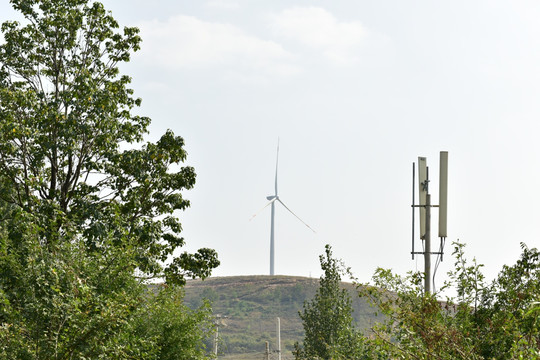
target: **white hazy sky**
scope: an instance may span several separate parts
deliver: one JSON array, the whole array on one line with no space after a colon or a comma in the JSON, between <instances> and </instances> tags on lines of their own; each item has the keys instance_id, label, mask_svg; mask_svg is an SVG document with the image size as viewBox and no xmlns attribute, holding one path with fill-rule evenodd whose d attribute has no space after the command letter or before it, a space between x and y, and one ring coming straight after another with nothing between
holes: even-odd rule
<instances>
[{"instance_id":1,"label":"white hazy sky","mask_svg":"<svg viewBox=\"0 0 540 360\"><path fill-rule=\"evenodd\" d=\"M449 193L447 257L438 270L442 275L452 268L451 241L459 239L467 244L467 256L485 264L487 278L494 277L502 265L516 262L522 241L531 247L539 245L540 209L540 3L536 1L414 1L200 0L108 0L103 2L121 24L141 27L142 49L123 70L132 77L135 94L144 100L139 112L153 118L149 140L155 140L168 128L185 138L189 164L195 167L198 175L196 188L186 194L193 206L181 215L189 251L203 246L217 249L222 264L213 275L268 274L270 211L269 207L250 222L249 218L266 203L265 196L273 194L276 146L280 137L279 197L317 232L313 233L278 205L276 213L276 274L319 277L318 256L330 242L336 257L341 257L360 279L367 282L378 265L400 273L423 268L423 260L411 261L411 166L418 156L426 156L431 170L433 199L438 199L438 151L449 151ZM7 0L0 3L0 20L14 17Z\"/></svg>"}]
</instances>

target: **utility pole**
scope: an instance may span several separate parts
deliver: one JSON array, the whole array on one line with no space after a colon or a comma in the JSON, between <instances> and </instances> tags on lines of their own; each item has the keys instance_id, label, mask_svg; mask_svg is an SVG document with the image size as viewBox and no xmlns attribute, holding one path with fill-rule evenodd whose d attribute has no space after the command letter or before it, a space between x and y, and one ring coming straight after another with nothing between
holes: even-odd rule
<instances>
[{"instance_id":1,"label":"utility pole","mask_svg":"<svg viewBox=\"0 0 540 360\"><path fill-rule=\"evenodd\" d=\"M431 229L431 221L430 217L431 213L431 195L428 193L426 196L426 221L425 228L426 232L425 233L425 250L424 254L425 266L424 272L425 272L425 294L431 293L431 233L430 235Z\"/></svg>"},{"instance_id":2,"label":"utility pole","mask_svg":"<svg viewBox=\"0 0 540 360\"><path fill-rule=\"evenodd\" d=\"M219 330L219 326L216 326L216 331L214 339L214 353L216 356L217 359L218 350L218 346Z\"/></svg>"},{"instance_id":3,"label":"utility pole","mask_svg":"<svg viewBox=\"0 0 540 360\"><path fill-rule=\"evenodd\" d=\"M281 318L277 317L277 345L278 347L277 352L278 356L278 360L281 360L281 344L280 327L280 319Z\"/></svg>"},{"instance_id":4,"label":"utility pole","mask_svg":"<svg viewBox=\"0 0 540 360\"><path fill-rule=\"evenodd\" d=\"M217 359L218 352L219 334L219 327L220 325L227 326L227 324L222 320L228 318L228 316L222 316L221 314L217 314L214 319L214 323L216 327L216 332L214 338L214 353Z\"/></svg>"},{"instance_id":5,"label":"utility pole","mask_svg":"<svg viewBox=\"0 0 540 360\"><path fill-rule=\"evenodd\" d=\"M266 347L265 354L265 360L270 360L270 358L269 343L267 340L265 343Z\"/></svg>"}]
</instances>

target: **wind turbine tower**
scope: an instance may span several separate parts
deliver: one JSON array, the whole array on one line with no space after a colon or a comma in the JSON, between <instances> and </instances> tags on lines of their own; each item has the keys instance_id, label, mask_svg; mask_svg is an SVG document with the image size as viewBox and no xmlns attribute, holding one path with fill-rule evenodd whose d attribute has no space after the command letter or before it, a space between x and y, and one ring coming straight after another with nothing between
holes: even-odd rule
<instances>
[{"instance_id":1,"label":"wind turbine tower","mask_svg":"<svg viewBox=\"0 0 540 360\"><path fill-rule=\"evenodd\" d=\"M315 233L315 231L306 223L300 218L282 202L278 195L278 171L279 149L279 138L278 140L276 163L275 180L274 195L267 196L266 199L270 201L258 212L252 216L252 219L268 206L271 205L271 217L270 240L270 275L275 275L275 269L274 265L275 261L275 241L274 237L275 219L275 205L277 201L288 211L311 230Z\"/></svg>"}]
</instances>

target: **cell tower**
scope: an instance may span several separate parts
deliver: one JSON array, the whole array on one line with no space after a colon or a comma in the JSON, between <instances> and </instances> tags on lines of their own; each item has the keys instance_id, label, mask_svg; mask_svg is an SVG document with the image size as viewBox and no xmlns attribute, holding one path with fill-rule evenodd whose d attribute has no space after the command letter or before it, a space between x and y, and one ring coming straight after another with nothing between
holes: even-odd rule
<instances>
[{"instance_id":1,"label":"cell tower","mask_svg":"<svg viewBox=\"0 0 540 360\"><path fill-rule=\"evenodd\" d=\"M448 151L440 151L439 194L439 205L432 205L429 190L429 168L425 157L418 157L418 171L419 205L415 205L415 165L413 162L412 213L412 249L411 253L413 261L416 254L424 254L425 269L424 267L425 282L424 289L426 294L431 292L431 285L434 281L435 273L439 263L443 260L443 254L444 246L447 235L447 208L448 174ZM431 252L431 208L439 207L439 233L440 243L438 252ZM419 208L420 226L420 238L423 244L423 251L419 252L415 251L415 236L414 232L415 226L415 216L416 208ZM437 255L435 269L432 281L431 268L431 255Z\"/></svg>"}]
</instances>

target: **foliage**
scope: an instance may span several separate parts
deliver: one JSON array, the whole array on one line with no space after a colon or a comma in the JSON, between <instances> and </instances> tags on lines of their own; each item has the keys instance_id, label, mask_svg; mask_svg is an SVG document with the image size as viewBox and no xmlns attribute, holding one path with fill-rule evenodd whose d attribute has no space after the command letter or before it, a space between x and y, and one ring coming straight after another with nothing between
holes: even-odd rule
<instances>
[{"instance_id":1,"label":"foliage","mask_svg":"<svg viewBox=\"0 0 540 360\"><path fill-rule=\"evenodd\" d=\"M537 249L529 249L522 244L522 256L514 266L505 266L496 279L488 285L480 271L481 266L474 261L470 266L464 257L463 244L455 243L454 255L456 259L455 267L445 288L454 288L458 297L442 302L438 300L436 294L424 294L422 289L423 277L417 273L401 277L393 274L388 270L378 269L374 277L374 286L365 286L359 287L361 295L367 297L386 316L386 321L373 328L373 336L365 340L368 347L381 358L424 359L540 359L540 308L538 303L540 291L540 268L539 253Z\"/></svg>"},{"instance_id":2,"label":"foliage","mask_svg":"<svg viewBox=\"0 0 540 360\"><path fill-rule=\"evenodd\" d=\"M142 101L133 97L129 76L120 75L119 64L129 61L131 52L139 49L138 29L127 27L120 31L117 23L99 2L87 0L11 0L12 6L26 18L24 25L8 20L1 28L5 42L0 47L0 353L3 358L37 359L106 358L146 358L160 347L153 340L142 337L128 339L147 295L142 280L133 276L136 271L148 278L165 277L169 284L183 284L186 277L205 277L219 264L215 250L203 249L194 254L184 253L164 265L173 252L184 245L180 222L174 213L189 206L180 191L192 188L195 182L194 168L180 165L186 160L183 139L168 131L155 143L141 143L151 119L131 114Z\"/></svg>"},{"instance_id":3,"label":"foliage","mask_svg":"<svg viewBox=\"0 0 540 360\"><path fill-rule=\"evenodd\" d=\"M143 307L139 310L135 323L134 339L151 339L153 354L147 354L143 359L170 360L195 360L208 358L205 341L210 338L214 331L213 315L209 303L205 302L197 310L192 310L183 303L183 290L173 286L160 289L157 294L150 297Z\"/></svg>"},{"instance_id":4,"label":"foliage","mask_svg":"<svg viewBox=\"0 0 540 360\"><path fill-rule=\"evenodd\" d=\"M302 345L296 343L295 355L296 359L350 359L363 358L363 347L360 332L355 328L352 315L352 300L347 290L341 287L341 277L349 270L344 268L341 262L333 258L330 245L326 245L325 255L320 255L320 262L324 275L320 277L319 287L315 296L311 301L304 303L303 311L299 312L301 320L302 318L305 335Z\"/></svg>"},{"instance_id":5,"label":"foliage","mask_svg":"<svg viewBox=\"0 0 540 360\"><path fill-rule=\"evenodd\" d=\"M88 254L80 249L85 244L65 242L58 245L53 253L42 246L38 237L31 234L25 234L25 238L9 242L10 238L2 237L3 245L0 257L0 286L4 303L0 311L0 320L2 324L0 331L0 342L5 358L36 359L55 359L88 357L97 358L105 352L119 354L118 358L122 358L129 353L129 344L122 343L117 336L129 322L142 299L143 287L132 275L124 270L125 264L129 260L128 255L118 251L113 253L114 261L107 255Z\"/></svg>"},{"instance_id":6,"label":"foliage","mask_svg":"<svg viewBox=\"0 0 540 360\"><path fill-rule=\"evenodd\" d=\"M514 266L505 265L495 280L488 284L481 272L482 265L467 261L464 254L464 245L456 241L454 245L455 268L449 274L450 279L437 294L425 294L423 287L423 275L419 273L409 273L404 277L393 274L390 270L377 269L371 285L357 284L359 295L371 302L383 319L362 335L351 335L347 327L340 325L342 320L349 324L347 317L350 313L346 296L339 288L336 281L343 272L344 267L331 257L330 247L327 247L326 257L321 256L321 267L326 271L315 299L305 305L301 315L306 333L303 348L297 344L295 354L297 359L363 359L540 359L540 252L536 249L529 249L523 243L521 257ZM442 292L451 289L457 296L442 301L438 298Z\"/></svg>"},{"instance_id":7,"label":"foliage","mask_svg":"<svg viewBox=\"0 0 540 360\"><path fill-rule=\"evenodd\" d=\"M173 211L185 209L189 204L178 191L194 186L195 176L193 168L187 166L170 173L171 167L185 161L184 140L168 130L157 143L146 143L138 149L121 150L121 144L131 144L141 141L149 123L149 118L131 115L131 110L142 102L132 97L133 91L128 88L130 77L119 75L118 64L129 60L131 51L137 50L141 41L136 28L125 27L122 33L117 31L118 24L100 3L86 0L12 0L13 7L21 12L29 22L24 26L12 21L4 23L2 29L6 43L0 46L0 154L1 180L4 187L14 190L2 194L2 201L12 205L39 226L39 237L44 246L52 248L63 242L83 238L88 252L105 251L110 245L134 252L134 266L151 275L162 275L162 262L185 242L180 236L181 226ZM217 265L215 253L207 248L193 255L183 254L166 267L165 273L169 281L182 282L184 275L207 276L210 269Z\"/></svg>"}]
</instances>

